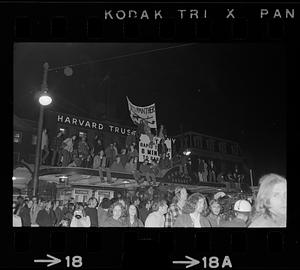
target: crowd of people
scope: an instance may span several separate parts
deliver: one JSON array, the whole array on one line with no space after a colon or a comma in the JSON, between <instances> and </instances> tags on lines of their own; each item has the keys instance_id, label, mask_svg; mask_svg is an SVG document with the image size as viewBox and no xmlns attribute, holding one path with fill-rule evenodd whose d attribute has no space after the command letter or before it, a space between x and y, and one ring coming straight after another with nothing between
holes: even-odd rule
<instances>
[{"instance_id":1,"label":"crowd of people","mask_svg":"<svg viewBox=\"0 0 300 270\"><path fill-rule=\"evenodd\" d=\"M60 130L50 141L48 137L48 130L44 129L42 135L42 156L41 160L42 164L48 164L52 166L73 167L80 167L91 168L100 170L100 178L102 169L125 173L133 174L134 178L140 183L143 182L156 185L156 177L162 177L171 168L177 165L182 176L192 176L200 182L229 182L241 184L244 180L244 175L238 171L237 164L232 171L218 171L213 160L207 160L200 158L194 161L196 165L192 165L191 157L182 153L177 153L173 151L171 159L165 142L167 137L166 130L162 124L157 135L161 139L158 146L158 151L159 159L146 159L142 162L139 162L139 138L141 134L145 134L149 137L151 145L153 138L153 134L149 130L146 123L142 122L134 135L128 135L124 145L119 145L115 142L111 142L106 148L100 138L97 134L92 142L88 142L86 135L79 137L77 133L66 138L64 132Z\"/></svg>"},{"instance_id":2,"label":"crowd of people","mask_svg":"<svg viewBox=\"0 0 300 270\"><path fill-rule=\"evenodd\" d=\"M108 146L105 147L100 137L97 134L92 142L88 142L85 134L80 137L76 133L66 138L64 132L60 130L51 140L49 140L47 128L43 130L41 148L42 154L41 163L46 165L68 167L80 167L97 169L101 168L119 172L133 173L136 178L140 178L140 174L147 176L147 180L154 181L156 176L160 176L168 169L172 167L171 161L168 155L166 146L164 142L166 136L163 132L163 125L161 127L158 135L161 139L158 149L159 159L153 160L146 159L144 162L139 162L139 154L138 150L139 138L142 133L148 132L146 128L145 129L146 124L142 124L134 135L128 135L124 146L119 145L115 142L111 142Z\"/></svg>"},{"instance_id":3,"label":"crowd of people","mask_svg":"<svg viewBox=\"0 0 300 270\"><path fill-rule=\"evenodd\" d=\"M154 193L153 187L149 187L146 192L142 193L138 191L134 194L128 192L124 197L120 193L112 199L105 198L99 203L95 197L90 197L87 203L77 202L73 199L65 203L61 201L46 201L37 198L25 199L19 195L18 201L13 203L13 226L33 227L37 226L46 227L52 226L63 227L193 227L197 228L206 227L286 227L286 179L276 174L269 174L262 177L259 182L259 189L256 196L250 197L243 194L230 195L222 192L212 195L196 193L190 193L183 187L178 186L174 191L166 196L159 193Z\"/></svg>"}]
</instances>

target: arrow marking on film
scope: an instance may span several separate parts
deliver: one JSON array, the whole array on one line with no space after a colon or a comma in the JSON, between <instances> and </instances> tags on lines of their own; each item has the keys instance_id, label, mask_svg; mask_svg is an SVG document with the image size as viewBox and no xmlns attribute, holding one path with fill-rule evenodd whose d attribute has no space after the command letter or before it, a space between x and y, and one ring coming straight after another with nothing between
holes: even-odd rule
<instances>
[{"instance_id":1,"label":"arrow marking on film","mask_svg":"<svg viewBox=\"0 0 300 270\"><path fill-rule=\"evenodd\" d=\"M42 260L34 260L35 263L51 263L46 266L48 267L52 266L61 262L61 260L55 257L48 254L47 253L47 257L52 259L50 260L46 260L48 259Z\"/></svg>"},{"instance_id":2,"label":"arrow marking on film","mask_svg":"<svg viewBox=\"0 0 300 270\"><path fill-rule=\"evenodd\" d=\"M173 261L173 264L189 264L185 267L188 268L192 267L194 266L200 263L201 262L188 256L185 256L186 259L190 259L187 261Z\"/></svg>"}]
</instances>

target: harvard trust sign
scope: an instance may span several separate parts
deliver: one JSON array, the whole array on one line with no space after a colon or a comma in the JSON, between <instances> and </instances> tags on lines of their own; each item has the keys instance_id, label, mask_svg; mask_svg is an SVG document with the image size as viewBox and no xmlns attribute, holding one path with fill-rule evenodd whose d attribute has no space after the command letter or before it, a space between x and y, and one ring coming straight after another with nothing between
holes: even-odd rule
<instances>
[{"instance_id":1,"label":"harvard trust sign","mask_svg":"<svg viewBox=\"0 0 300 270\"><path fill-rule=\"evenodd\" d=\"M67 124L84 128L97 129L97 130L106 131L113 133L117 133L125 135L128 135L135 134L135 131L131 129L114 125L110 124L97 122L84 119L72 116L67 116L62 114L58 114L57 117L57 122L60 123Z\"/></svg>"}]
</instances>

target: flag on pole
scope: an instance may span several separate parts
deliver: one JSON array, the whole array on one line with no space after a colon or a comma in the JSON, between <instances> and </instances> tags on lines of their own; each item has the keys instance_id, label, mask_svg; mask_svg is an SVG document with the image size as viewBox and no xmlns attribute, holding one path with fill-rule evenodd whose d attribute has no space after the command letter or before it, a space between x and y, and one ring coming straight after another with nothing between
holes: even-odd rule
<instances>
[{"instance_id":1,"label":"flag on pole","mask_svg":"<svg viewBox=\"0 0 300 270\"><path fill-rule=\"evenodd\" d=\"M128 102L128 106L131 118L134 123L134 124L138 124L143 120L145 120L148 124L150 128L154 128L157 129L156 114L155 107L155 103L152 103L154 104L148 106L142 107L137 106L131 103L128 97L126 97Z\"/></svg>"}]
</instances>

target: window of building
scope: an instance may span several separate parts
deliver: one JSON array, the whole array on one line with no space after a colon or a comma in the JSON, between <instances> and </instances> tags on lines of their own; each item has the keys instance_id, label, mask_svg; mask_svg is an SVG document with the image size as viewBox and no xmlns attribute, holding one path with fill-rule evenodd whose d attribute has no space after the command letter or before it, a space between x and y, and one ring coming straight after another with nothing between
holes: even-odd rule
<instances>
[{"instance_id":1,"label":"window of building","mask_svg":"<svg viewBox=\"0 0 300 270\"><path fill-rule=\"evenodd\" d=\"M226 143L224 142L220 142L219 145L219 152L226 154L227 153L226 148Z\"/></svg>"},{"instance_id":2,"label":"window of building","mask_svg":"<svg viewBox=\"0 0 300 270\"><path fill-rule=\"evenodd\" d=\"M209 138L206 142L207 145L207 149L212 152L214 151L214 140L210 139Z\"/></svg>"},{"instance_id":3,"label":"window of building","mask_svg":"<svg viewBox=\"0 0 300 270\"><path fill-rule=\"evenodd\" d=\"M201 149L202 147L203 142L201 141L203 140L201 136L193 136L193 147L196 148Z\"/></svg>"},{"instance_id":4,"label":"window of building","mask_svg":"<svg viewBox=\"0 0 300 270\"><path fill-rule=\"evenodd\" d=\"M232 156L233 155L239 155L239 148L237 144L235 144L231 145Z\"/></svg>"},{"instance_id":5,"label":"window of building","mask_svg":"<svg viewBox=\"0 0 300 270\"><path fill-rule=\"evenodd\" d=\"M36 145L37 143L37 135L32 135L32 145Z\"/></svg>"},{"instance_id":6,"label":"window of building","mask_svg":"<svg viewBox=\"0 0 300 270\"><path fill-rule=\"evenodd\" d=\"M14 138L13 139L14 143L21 143L22 141L22 132L18 131L14 131Z\"/></svg>"},{"instance_id":7,"label":"window of building","mask_svg":"<svg viewBox=\"0 0 300 270\"><path fill-rule=\"evenodd\" d=\"M204 150L208 150L208 139L204 138L203 141L203 148Z\"/></svg>"}]
</instances>

